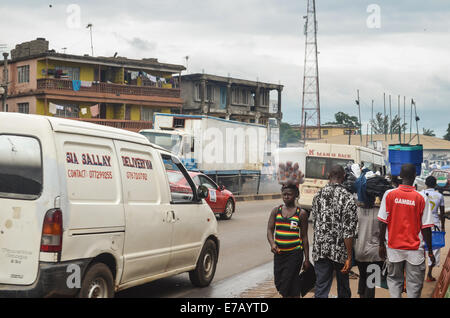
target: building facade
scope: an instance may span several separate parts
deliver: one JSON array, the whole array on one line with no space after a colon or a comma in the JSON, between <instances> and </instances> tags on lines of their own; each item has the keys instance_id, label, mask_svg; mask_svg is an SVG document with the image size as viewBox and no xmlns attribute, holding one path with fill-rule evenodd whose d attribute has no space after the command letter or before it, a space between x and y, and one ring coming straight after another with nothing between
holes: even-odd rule
<instances>
[{"instance_id":1,"label":"building facade","mask_svg":"<svg viewBox=\"0 0 450 318\"><path fill-rule=\"evenodd\" d=\"M267 125L270 123L269 119L275 119L278 123L278 127L282 119L281 104L281 94L283 89L282 85L272 84L204 74L190 74L181 76L181 91L183 102L183 114L187 114L194 115L199 114L212 116L230 120ZM276 90L278 99L275 103L270 98L270 92Z\"/></svg>"},{"instance_id":2,"label":"building facade","mask_svg":"<svg viewBox=\"0 0 450 318\"><path fill-rule=\"evenodd\" d=\"M136 131L140 129L150 128L154 112L176 113L180 111L183 105L179 81L181 73L186 68L181 65L159 63L157 59L145 59L139 60L120 57L98 57L63 54L48 49L48 41L42 38L20 44L11 52L11 58L8 62L8 88L7 111L71 118ZM0 74L3 74L3 64L0 68Z\"/></svg>"},{"instance_id":3,"label":"building facade","mask_svg":"<svg viewBox=\"0 0 450 318\"><path fill-rule=\"evenodd\" d=\"M349 127L345 125L335 124L325 124L320 126L321 134L322 138L325 139L331 137L340 136L347 135L345 136L352 135L356 135L359 131L359 127ZM311 127L307 126L306 129L306 140L317 140L319 135L317 127ZM300 125L291 125L292 129L300 131L302 136L303 141L305 132Z\"/></svg>"}]
</instances>

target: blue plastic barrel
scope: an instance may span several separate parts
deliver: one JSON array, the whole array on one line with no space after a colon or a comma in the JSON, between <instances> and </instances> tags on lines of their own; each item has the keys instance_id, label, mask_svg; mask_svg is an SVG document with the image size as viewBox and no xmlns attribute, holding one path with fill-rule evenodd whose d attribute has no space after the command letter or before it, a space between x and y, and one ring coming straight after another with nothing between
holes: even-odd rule
<instances>
[{"instance_id":1,"label":"blue plastic barrel","mask_svg":"<svg viewBox=\"0 0 450 318\"><path fill-rule=\"evenodd\" d=\"M400 176L401 167L403 164L410 163L416 165L416 174L419 175L421 174L421 170L423 159L423 145L396 144L394 145L389 145L389 162L391 166L391 174L394 176Z\"/></svg>"}]
</instances>

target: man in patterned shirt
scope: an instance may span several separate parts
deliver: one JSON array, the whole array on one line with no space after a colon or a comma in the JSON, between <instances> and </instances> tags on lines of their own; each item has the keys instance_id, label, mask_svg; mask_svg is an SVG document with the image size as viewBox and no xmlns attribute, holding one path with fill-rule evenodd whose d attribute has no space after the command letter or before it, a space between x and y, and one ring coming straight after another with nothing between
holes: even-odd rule
<instances>
[{"instance_id":1,"label":"man in patterned shirt","mask_svg":"<svg viewBox=\"0 0 450 318\"><path fill-rule=\"evenodd\" d=\"M349 272L352 265L352 252L353 238L356 237L358 220L356 203L352 195L342 186L345 176L345 172L342 166L336 165L331 168L329 179L329 183L316 194L313 200L311 213L313 222L314 234L312 255L314 262L316 277L315 298L328 298L329 292L331 288L333 276L333 271L336 271L337 286L339 298L351 298L351 293L349 282Z\"/></svg>"}]
</instances>

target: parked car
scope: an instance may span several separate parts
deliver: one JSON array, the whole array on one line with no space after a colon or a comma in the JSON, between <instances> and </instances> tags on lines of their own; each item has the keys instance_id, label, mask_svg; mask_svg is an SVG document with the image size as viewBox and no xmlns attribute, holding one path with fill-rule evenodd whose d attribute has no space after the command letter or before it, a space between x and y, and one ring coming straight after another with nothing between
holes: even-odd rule
<instances>
[{"instance_id":1,"label":"parked car","mask_svg":"<svg viewBox=\"0 0 450 318\"><path fill-rule=\"evenodd\" d=\"M446 191L450 193L450 170L443 170L439 169L437 170L433 170L431 174L433 176L437 179L437 187L436 189L442 192Z\"/></svg>"},{"instance_id":2,"label":"parked car","mask_svg":"<svg viewBox=\"0 0 450 318\"><path fill-rule=\"evenodd\" d=\"M0 112L0 297L46 297L55 295L94 298L113 297L115 292L188 271L191 282L198 287L208 286L214 277L219 253L217 219L204 199L209 194L205 186L197 187L178 158L161 148L151 144L143 135L109 127L60 118ZM184 189L171 187L166 176L169 169L178 171L187 184Z\"/></svg>"},{"instance_id":3,"label":"parked car","mask_svg":"<svg viewBox=\"0 0 450 318\"><path fill-rule=\"evenodd\" d=\"M209 205L214 213L222 219L227 220L231 219L232 215L234 214L236 203L233 193L228 190L223 186L219 186L209 177L202 173L189 171L189 174L197 187L202 185L208 188L208 194L206 201ZM170 185L170 187L184 193L190 193L191 190L186 181L177 171L169 171L168 174Z\"/></svg>"}]
</instances>

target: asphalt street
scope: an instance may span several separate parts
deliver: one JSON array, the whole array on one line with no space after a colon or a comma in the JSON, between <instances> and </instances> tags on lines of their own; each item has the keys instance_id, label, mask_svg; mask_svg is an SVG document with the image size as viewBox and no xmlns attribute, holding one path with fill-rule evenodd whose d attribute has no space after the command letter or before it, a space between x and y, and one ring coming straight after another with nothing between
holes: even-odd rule
<instances>
[{"instance_id":1,"label":"asphalt street","mask_svg":"<svg viewBox=\"0 0 450 318\"><path fill-rule=\"evenodd\" d=\"M210 287L201 289L192 286L187 273L168 278L158 280L141 286L118 292L115 297L124 298L130 297L151 298L167 298L190 297L194 298L211 297L237 297L244 291L265 281L271 277L273 269L272 261L273 257L266 239L266 228L269 214L272 208L282 203L281 200L238 202L235 214L231 220L226 221L218 220L219 235L221 242L221 248L215 277ZM444 200L448 211L450 207L450 196L446 195ZM310 243L312 240L312 230L310 224L309 231Z\"/></svg>"}]
</instances>

